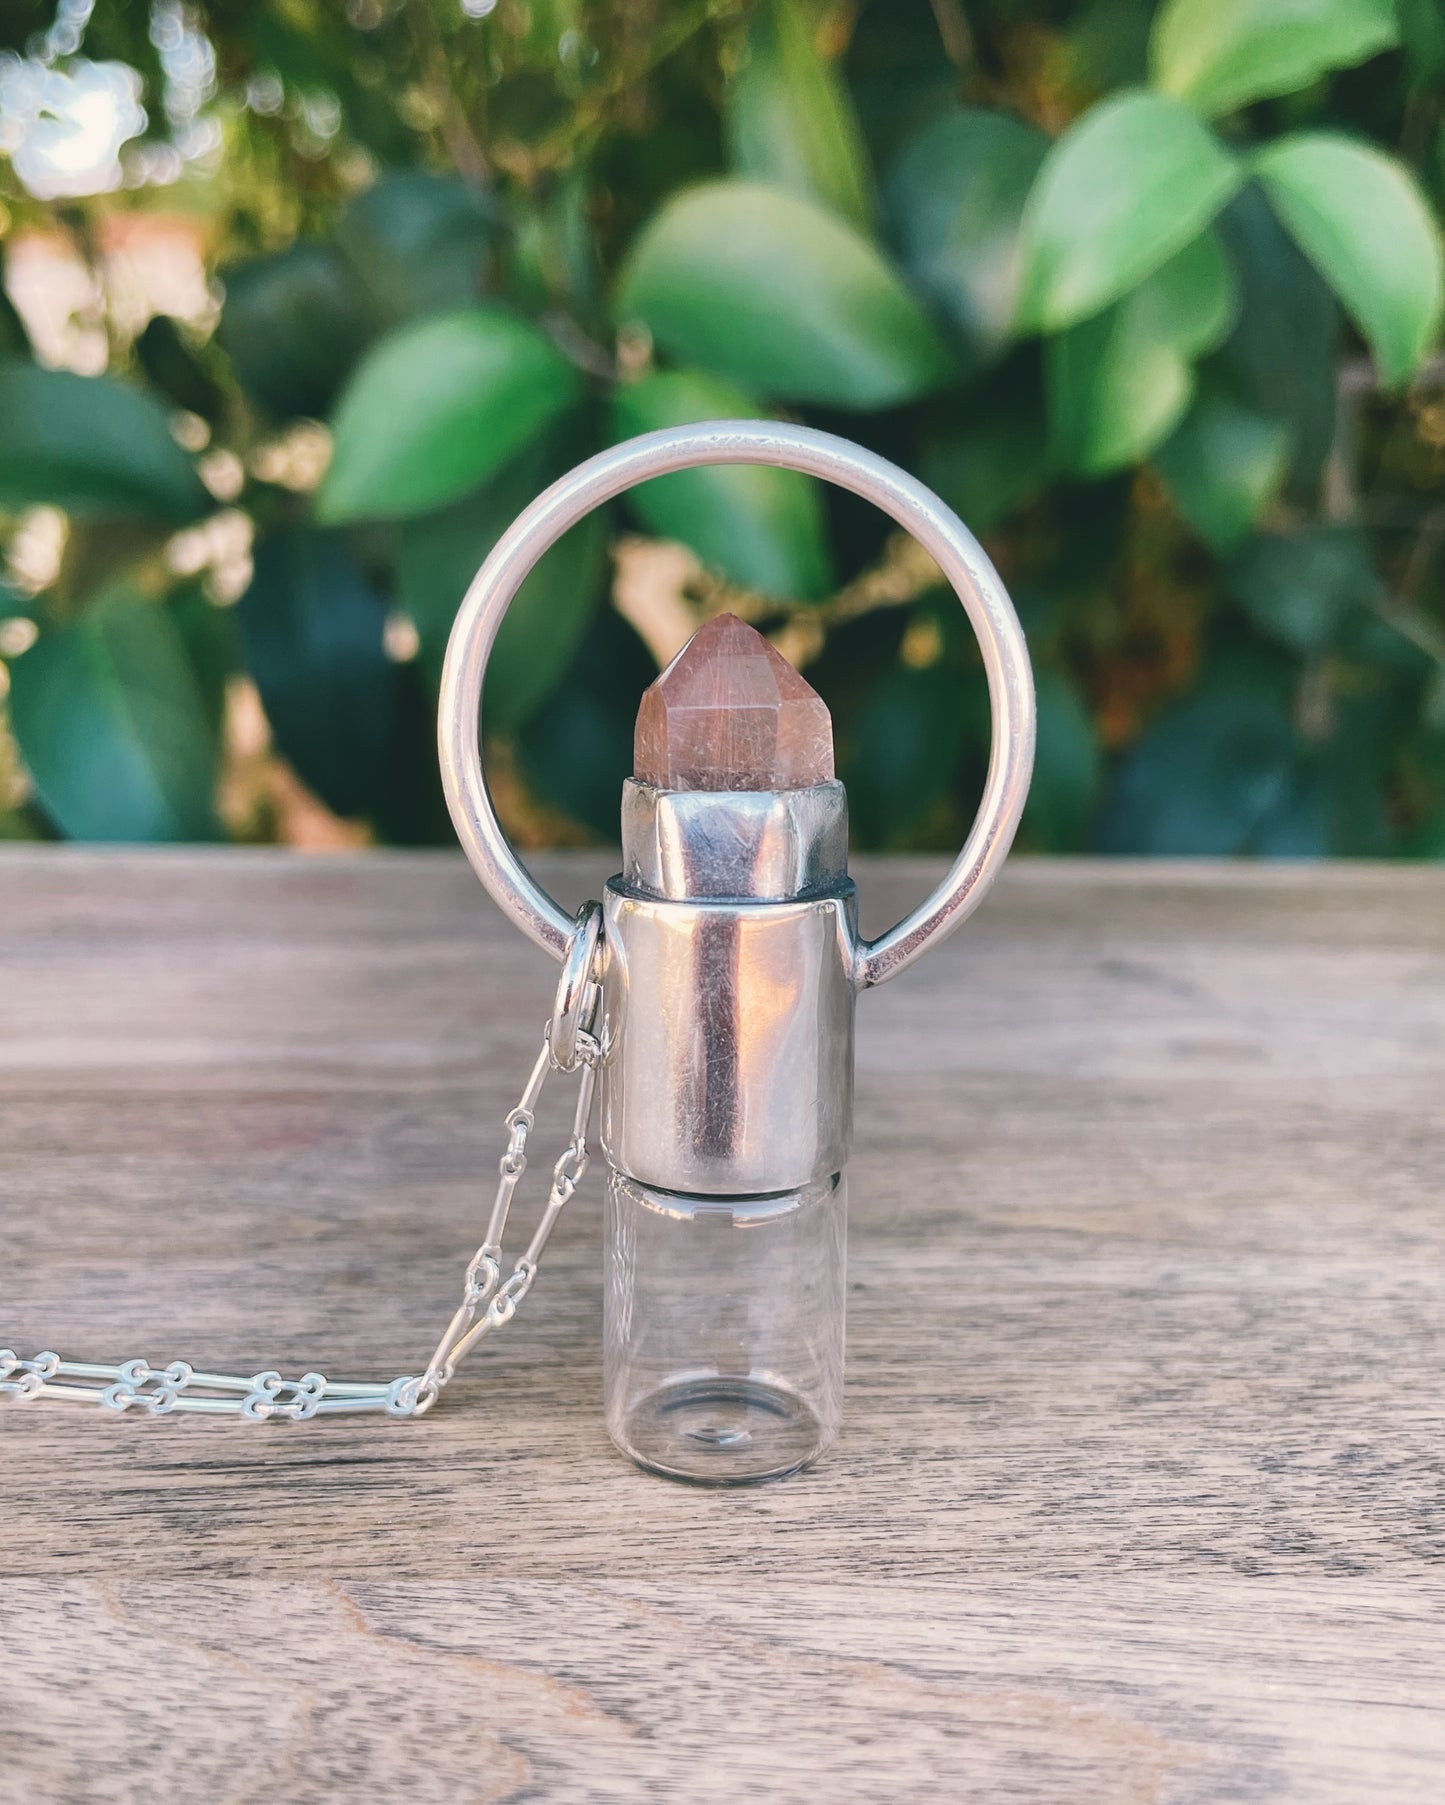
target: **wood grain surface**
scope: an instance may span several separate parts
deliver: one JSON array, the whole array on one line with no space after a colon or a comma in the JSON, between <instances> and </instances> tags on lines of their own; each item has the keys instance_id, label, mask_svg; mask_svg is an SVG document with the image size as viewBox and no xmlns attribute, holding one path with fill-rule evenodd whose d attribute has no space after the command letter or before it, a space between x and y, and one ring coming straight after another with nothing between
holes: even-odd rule
<instances>
[{"instance_id":1,"label":"wood grain surface","mask_svg":"<svg viewBox=\"0 0 1445 1805\"><path fill-rule=\"evenodd\" d=\"M862 1001L851 1239L848 1405L842 1441L812 1474L754 1491L712 1494L644 1477L609 1450L600 1414L600 1180L588 1179L526 1308L424 1421L245 1426L196 1418L138 1421L53 1405L0 1412L0 1803L239 1801L927 1800L1440 1805L1445 1767L1445 873L1411 869L1014 863L979 916L920 966ZM26 1351L378 1377L418 1369L451 1307L461 1265L481 1234L502 1133L548 1004L555 968L503 923L457 858L0 851L0 1340ZM934 866L865 866L859 881L875 928L924 893ZM597 887L605 859L539 859L538 872L569 903Z\"/></svg>"}]
</instances>

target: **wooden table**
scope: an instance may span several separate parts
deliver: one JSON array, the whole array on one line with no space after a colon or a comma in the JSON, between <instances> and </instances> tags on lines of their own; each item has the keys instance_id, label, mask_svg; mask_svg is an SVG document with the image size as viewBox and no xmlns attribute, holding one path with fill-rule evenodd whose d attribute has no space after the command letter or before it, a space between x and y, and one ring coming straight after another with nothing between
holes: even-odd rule
<instances>
[{"instance_id":1,"label":"wooden table","mask_svg":"<svg viewBox=\"0 0 1445 1805\"><path fill-rule=\"evenodd\" d=\"M752 1492L708 1493L643 1477L611 1452L599 1418L599 1182L589 1178L526 1309L425 1421L246 1426L197 1418L136 1421L58 1404L7 1409L0 1426L3 1805L109 1801L766 1801L1430 1802L1445 1794L1445 873L1416 869L1015 863L975 922L861 1009L846 1425L838 1447L813 1474ZM0 862L0 1332L21 1350L380 1376L416 1370L452 1305L461 1263L479 1238L501 1136L547 1006L555 968L499 920L458 858L7 850ZM867 867L861 879L875 926L924 892L931 865ZM539 874L574 902L605 876L605 860L538 860Z\"/></svg>"}]
</instances>

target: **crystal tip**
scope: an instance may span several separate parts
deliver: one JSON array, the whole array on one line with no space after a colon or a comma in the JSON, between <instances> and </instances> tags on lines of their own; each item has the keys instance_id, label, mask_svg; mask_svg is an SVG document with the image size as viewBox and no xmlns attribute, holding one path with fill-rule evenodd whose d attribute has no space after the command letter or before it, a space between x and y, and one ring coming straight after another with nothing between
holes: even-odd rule
<instances>
[{"instance_id":1,"label":"crystal tip","mask_svg":"<svg viewBox=\"0 0 1445 1805\"><path fill-rule=\"evenodd\" d=\"M657 788L675 790L784 790L811 786L834 778L832 724L826 705L808 683L761 634L733 614L722 614L706 622L644 693L635 726L634 778Z\"/></svg>"}]
</instances>

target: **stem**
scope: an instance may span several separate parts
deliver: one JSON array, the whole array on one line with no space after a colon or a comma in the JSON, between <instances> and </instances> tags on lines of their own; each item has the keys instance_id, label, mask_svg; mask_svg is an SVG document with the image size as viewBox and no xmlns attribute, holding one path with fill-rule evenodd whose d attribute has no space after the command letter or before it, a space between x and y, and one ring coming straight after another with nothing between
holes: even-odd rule
<instances>
[{"instance_id":1,"label":"stem","mask_svg":"<svg viewBox=\"0 0 1445 1805\"><path fill-rule=\"evenodd\" d=\"M445 50L437 33L430 0L414 0L405 10L427 90L438 107L442 140L448 155L463 179L476 188L486 185L490 176L490 163L451 81Z\"/></svg>"},{"instance_id":2,"label":"stem","mask_svg":"<svg viewBox=\"0 0 1445 1805\"><path fill-rule=\"evenodd\" d=\"M975 59L973 36L966 17L957 0L931 0L932 10L946 56L961 71L969 70Z\"/></svg>"},{"instance_id":3,"label":"stem","mask_svg":"<svg viewBox=\"0 0 1445 1805\"><path fill-rule=\"evenodd\" d=\"M616 381L618 376L616 361L603 346L590 337L571 316L559 310L552 310L542 317L541 324L557 347L574 365L588 374L606 381Z\"/></svg>"}]
</instances>

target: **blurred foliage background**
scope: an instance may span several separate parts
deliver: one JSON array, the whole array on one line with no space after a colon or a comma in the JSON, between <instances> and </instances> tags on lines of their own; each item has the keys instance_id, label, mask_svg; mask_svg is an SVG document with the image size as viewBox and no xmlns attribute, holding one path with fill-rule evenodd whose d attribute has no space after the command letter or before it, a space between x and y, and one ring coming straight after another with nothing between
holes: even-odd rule
<instances>
[{"instance_id":1,"label":"blurred foliage background","mask_svg":"<svg viewBox=\"0 0 1445 1805\"><path fill-rule=\"evenodd\" d=\"M777 414L845 433L923 476L981 536L1017 599L1038 667L1039 765L1021 843L1052 852L1445 855L1445 368L1435 353L1442 295L1438 210L1445 198L1445 16L1434 0L547 0L239 0L0 4L0 205L7 297L0 311L0 836L446 843L433 746L437 674L459 596L501 527L570 462L638 430L714 417ZM732 468L663 478L567 536L526 583L500 640L486 701L489 771L509 828L526 845L613 835L639 690L707 612L730 607L767 630L830 701L860 845L954 847L975 810L986 750L987 694L966 622L927 560L869 507L790 473Z\"/></svg>"}]
</instances>

